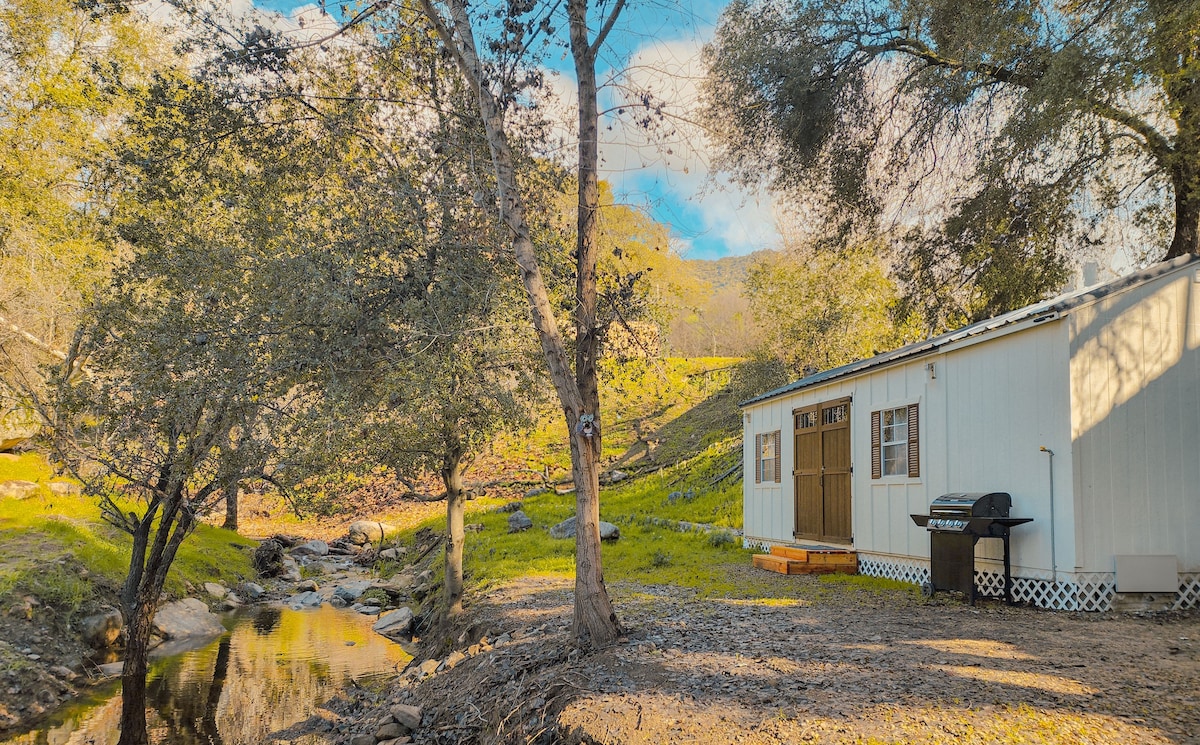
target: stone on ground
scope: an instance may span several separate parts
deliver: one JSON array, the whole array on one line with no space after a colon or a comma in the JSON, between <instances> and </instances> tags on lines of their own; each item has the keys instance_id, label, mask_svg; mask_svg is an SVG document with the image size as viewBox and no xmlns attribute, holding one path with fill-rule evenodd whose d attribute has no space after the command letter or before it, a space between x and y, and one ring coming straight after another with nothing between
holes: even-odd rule
<instances>
[{"instance_id":1,"label":"stone on ground","mask_svg":"<svg viewBox=\"0 0 1200 745\"><path fill-rule=\"evenodd\" d=\"M549 533L552 538L559 539L565 539L575 537L577 531L576 524L576 517L573 516L550 528ZM600 520L599 525L600 536L602 540L611 541L619 540L620 535L619 528L614 524Z\"/></svg>"},{"instance_id":2,"label":"stone on ground","mask_svg":"<svg viewBox=\"0 0 1200 745\"><path fill-rule=\"evenodd\" d=\"M358 545L377 542L381 540L387 535L396 531L394 526L384 523L374 521L361 520L351 523L348 529L348 538L351 543Z\"/></svg>"}]
</instances>

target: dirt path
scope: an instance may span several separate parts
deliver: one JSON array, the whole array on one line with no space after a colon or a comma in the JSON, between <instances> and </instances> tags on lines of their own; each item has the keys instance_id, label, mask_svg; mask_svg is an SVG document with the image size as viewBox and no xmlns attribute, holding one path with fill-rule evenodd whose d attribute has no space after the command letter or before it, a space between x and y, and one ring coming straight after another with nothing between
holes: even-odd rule
<instances>
[{"instance_id":1,"label":"dirt path","mask_svg":"<svg viewBox=\"0 0 1200 745\"><path fill-rule=\"evenodd\" d=\"M525 579L478 599L469 612L486 641L455 666L415 682L403 681L376 699L377 707L400 701L423 704L427 716L415 742L783 743L1200 743L1200 615L1193 613L1152 616L1067 614L989 604L974 609L949 596L927 601L910 592L838 584L796 576L780 577L771 598L760 600L702 600L680 588L619 585L612 588L628 636L602 652L581 656L569 643L570 583L555 579ZM375 726L383 710L358 703L345 712L342 742ZM734 565L733 576L757 570Z\"/></svg>"}]
</instances>

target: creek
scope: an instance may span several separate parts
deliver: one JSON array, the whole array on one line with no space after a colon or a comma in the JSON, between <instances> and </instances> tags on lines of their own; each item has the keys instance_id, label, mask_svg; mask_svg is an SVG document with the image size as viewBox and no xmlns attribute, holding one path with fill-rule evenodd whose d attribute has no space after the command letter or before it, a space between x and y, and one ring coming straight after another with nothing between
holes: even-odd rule
<instances>
[{"instance_id":1,"label":"creek","mask_svg":"<svg viewBox=\"0 0 1200 745\"><path fill-rule=\"evenodd\" d=\"M258 606L225 618L226 634L199 647L152 660L147 687L147 715L151 742L157 745L258 745L269 735L307 718L349 682L367 682L397 674L411 658L402 647L371 630L375 617L327 606L299 611L273 606ZM90 698L65 707L35 729L3 741L0 745L110 745L118 742L121 699L119 682L93 689Z\"/></svg>"}]
</instances>

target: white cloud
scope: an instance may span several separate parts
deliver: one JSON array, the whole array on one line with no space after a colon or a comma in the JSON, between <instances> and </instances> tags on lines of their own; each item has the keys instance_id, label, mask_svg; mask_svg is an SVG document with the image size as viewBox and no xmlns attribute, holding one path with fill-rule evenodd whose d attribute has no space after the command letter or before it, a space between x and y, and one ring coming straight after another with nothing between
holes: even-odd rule
<instances>
[{"instance_id":1,"label":"white cloud","mask_svg":"<svg viewBox=\"0 0 1200 745\"><path fill-rule=\"evenodd\" d=\"M780 243L775 207L768 193L742 190L712 172L713 147L697 122L696 111L704 72L700 52L703 42L697 39L648 40L632 54L627 68L618 74L608 73L612 81L602 94L602 103L609 111L602 124L602 175L618 192L664 204L654 211L672 222L671 212L678 212L677 235L685 244L722 242L730 254L743 254Z\"/></svg>"},{"instance_id":2,"label":"white cloud","mask_svg":"<svg viewBox=\"0 0 1200 745\"><path fill-rule=\"evenodd\" d=\"M682 251L705 257L744 254L781 243L776 208L769 194L741 189L712 171L712 147L695 117L703 72L699 40L650 40L635 49L623 71L601 71L600 177L612 185L618 198L649 209L658 219L672 225L675 241ZM565 72L549 72L539 105L544 115L555 125L555 139L563 143L552 155L568 166L576 162L577 134L577 93L573 76Z\"/></svg>"}]
</instances>

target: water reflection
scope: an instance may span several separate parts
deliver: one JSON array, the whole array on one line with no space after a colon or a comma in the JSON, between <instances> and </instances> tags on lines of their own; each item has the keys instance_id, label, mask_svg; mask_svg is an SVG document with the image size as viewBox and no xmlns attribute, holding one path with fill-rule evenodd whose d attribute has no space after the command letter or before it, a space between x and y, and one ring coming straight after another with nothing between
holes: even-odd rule
<instances>
[{"instance_id":1,"label":"water reflection","mask_svg":"<svg viewBox=\"0 0 1200 745\"><path fill-rule=\"evenodd\" d=\"M346 682L395 673L411 659L402 648L370 630L373 618L326 606L316 610L300 611L266 607L232 620L230 632L207 646L154 662L147 688L150 742L166 745L245 745L262 743L268 733L286 728L316 712L316 705L332 697ZM117 742L121 704L119 687L107 690L107 699L70 709L40 729L5 741L3 745L101 745Z\"/></svg>"}]
</instances>

